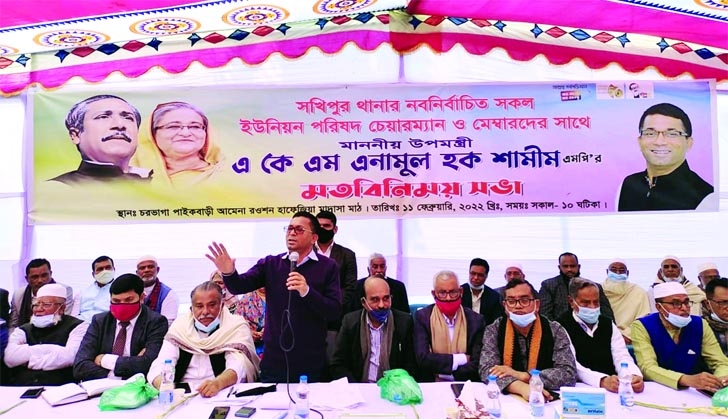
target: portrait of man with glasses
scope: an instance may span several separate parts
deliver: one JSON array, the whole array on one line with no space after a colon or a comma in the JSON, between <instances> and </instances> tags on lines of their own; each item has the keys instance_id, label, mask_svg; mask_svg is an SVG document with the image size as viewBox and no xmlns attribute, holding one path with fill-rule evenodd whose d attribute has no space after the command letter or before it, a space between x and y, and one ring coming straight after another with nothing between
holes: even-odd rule
<instances>
[{"instance_id":1,"label":"portrait of man with glasses","mask_svg":"<svg viewBox=\"0 0 728 419\"><path fill-rule=\"evenodd\" d=\"M618 211L687 210L695 210L708 195L714 193L714 188L690 168L686 159L686 154L693 147L692 125L688 116L681 108L669 103L660 103L652 106L643 112L639 124L639 134L637 141L646 162L646 170L629 175L623 180L618 201Z\"/></svg>"}]
</instances>

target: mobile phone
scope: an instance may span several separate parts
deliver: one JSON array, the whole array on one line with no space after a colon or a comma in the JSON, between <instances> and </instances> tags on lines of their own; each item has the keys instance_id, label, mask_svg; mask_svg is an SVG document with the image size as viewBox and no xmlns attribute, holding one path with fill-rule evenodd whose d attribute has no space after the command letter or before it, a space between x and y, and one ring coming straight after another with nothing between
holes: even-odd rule
<instances>
[{"instance_id":1,"label":"mobile phone","mask_svg":"<svg viewBox=\"0 0 728 419\"><path fill-rule=\"evenodd\" d=\"M209 417L209 419L225 419L231 407L227 406L216 406L218 407L214 407Z\"/></svg>"},{"instance_id":2,"label":"mobile phone","mask_svg":"<svg viewBox=\"0 0 728 419\"><path fill-rule=\"evenodd\" d=\"M256 412L256 408L250 407L241 407L238 411L234 412L236 417L247 418L251 417Z\"/></svg>"},{"instance_id":3,"label":"mobile phone","mask_svg":"<svg viewBox=\"0 0 728 419\"><path fill-rule=\"evenodd\" d=\"M454 394L457 399L459 397L464 386L464 384L462 383L452 383L451 386L452 391Z\"/></svg>"},{"instance_id":4,"label":"mobile phone","mask_svg":"<svg viewBox=\"0 0 728 419\"><path fill-rule=\"evenodd\" d=\"M44 388L40 387L42 388L32 388L25 391L20 397L22 399L34 399L39 397L44 390Z\"/></svg>"},{"instance_id":5,"label":"mobile phone","mask_svg":"<svg viewBox=\"0 0 728 419\"><path fill-rule=\"evenodd\" d=\"M177 382L179 383L175 383L175 389L184 389L184 392L187 393L191 393L191 389L189 384L186 382Z\"/></svg>"}]
</instances>

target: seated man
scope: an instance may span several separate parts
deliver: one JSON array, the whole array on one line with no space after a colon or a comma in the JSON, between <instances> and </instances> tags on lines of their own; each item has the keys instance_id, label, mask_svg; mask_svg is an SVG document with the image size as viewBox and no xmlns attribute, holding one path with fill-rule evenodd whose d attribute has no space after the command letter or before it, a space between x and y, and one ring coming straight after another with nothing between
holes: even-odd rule
<instances>
[{"instance_id":1,"label":"seated man","mask_svg":"<svg viewBox=\"0 0 728 419\"><path fill-rule=\"evenodd\" d=\"M392 304L389 286L384 279L372 276L364 282L365 297L360 300L363 309L344 315L342 326L338 333L330 368L332 378L347 377L350 382L375 382L382 377L384 371L397 368L406 369L412 376L416 374L412 338L413 323L410 313L390 309Z\"/></svg>"},{"instance_id":2,"label":"seated man","mask_svg":"<svg viewBox=\"0 0 728 419\"><path fill-rule=\"evenodd\" d=\"M636 284L628 281L629 275L629 271L623 260L615 259L608 265L607 272L607 277L602 284L603 290L611 305L615 318L616 325L620 331L626 344L631 344L631 325L638 318L650 313L650 306L647 292L643 288Z\"/></svg>"},{"instance_id":3,"label":"seated man","mask_svg":"<svg viewBox=\"0 0 728 419\"><path fill-rule=\"evenodd\" d=\"M170 325L176 319L179 308L179 300L176 292L167 285L159 280L158 275L160 268L155 257L150 255L146 255L138 258L136 271L137 275L143 280L145 297L144 304L154 311L165 317Z\"/></svg>"},{"instance_id":4,"label":"seated man","mask_svg":"<svg viewBox=\"0 0 728 419\"><path fill-rule=\"evenodd\" d=\"M540 370L544 388L544 398L548 401L553 399L550 392L558 389L563 386L573 386L576 382L576 367L567 332L558 323L550 321L539 314L540 304L537 292L530 283L524 280L514 279L506 285L504 305L507 316L499 319L487 327L484 336L479 368L481 380L486 381L489 374L496 374L498 387L504 394L513 393L528 399L530 391L529 384L531 369Z\"/></svg>"},{"instance_id":5,"label":"seated man","mask_svg":"<svg viewBox=\"0 0 728 419\"><path fill-rule=\"evenodd\" d=\"M39 289L33 304L33 313L29 323L24 324L14 330L9 339L4 358L6 365L12 368L8 385L26 386L49 385L61 385L74 381L72 368L74 358L87 328L87 324L74 317L64 314L67 297L67 288L59 284L46 284Z\"/></svg>"},{"instance_id":6,"label":"seated man","mask_svg":"<svg viewBox=\"0 0 728 419\"><path fill-rule=\"evenodd\" d=\"M110 303L110 288L114 279L115 271L113 259L107 256L101 256L92 261L92 274L94 278L94 283L83 289L77 297L79 302L74 306L78 309L73 313L77 317L89 323L94 315L103 312L109 311Z\"/></svg>"},{"instance_id":7,"label":"seated man","mask_svg":"<svg viewBox=\"0 0 728 419\"><path fill-rule=\"evenodd\" d=\"M126 379L137 373L147 373L152 362L157 356L168 328L167 320L143 304L144 296L142 279L134 274L125 274L114 280L110 288L110 311L100 313L94 316L81 344L74 363L74 378L79 381L109 377Z\"/></svg>"},{"instance_id":8,"label":"seated man","mask_svg":"<svg viewBox=\"0 0 728 419\"><path fill-rule=\"evenodd\" d=\"M658 311L655 305L654 288L657 285L669 282L676 282L682 284L691 302L690 313L692 315L701 316L701 304L705 297L704 291L685 277L683 271L680 260L675 256L665 256L661 262L657 277L652 285L647 289L649 302L651 306L651 313Z\"/></svg>"},{"instance_id":9,"label":"seated man","mask_svg":"<svg viewBox=\"0 0 728 419\"><path fill-rule=\"evenodd\" d=\"M697 266L698 276L698 287L705 290L708 284L711 280L721 278L720 273L716 264L709 262L703 263Z\"/></svg>"},{"instance_id":10,"label":"seated man","mask_svg":"<svg viewBox=\"0 0 728 419\"><path fill-rule=\"evenodd\" d=\"M387 266L386 259L381 253L373 253L369 258L369 264L367 268L369 276L379 277L385 280L389 287L391 295L391 308L397 310L404 312L410 312L409 303L406 288L403 282L386 276ZM344 307L344 312L347 313L354 311L359 312L361 309L360 300L365 297L363 284L368 277L357 280L354 289L354 297L348 305Z\"/></svg>"},{"instance_id":11,"label":"seated man","mask_svg":"<svg viewBox=\"0 0 728 419\"><path fill-rule=\"evenodd\" d=\"M718 278L710 281L705 287L706 299L702 301L703 307L703 318L708 324L712 330L724 354L728 357L728 278Z\"/></svg>"},{"instance_id":12,"label":"seated man","mask_svg":"<svg viewBox=\"0 0 728 419\"><path fill-rule=\"evenodd\" d=\"M9 329L13 329L21 325L29 322L33 311L31 307L33 298L36 296L38 290L44 285L50 283L55 283L52 272L50 262L45 259L33 259L26 265L25 272L25 277L27 285L16 289L13 293L11 301L9 320ZM73 305L73 289L69 286L65 286L67 299L65 306L65 314L72 314Z\"/></svg>"},{"instance_id":13,"label":"seated man","mask_svg":"<svg viewBox=\"0 0 728 419\"><path fill-rule=\"evenodd\" d=\"M637 362L645 378L675 389L682 387L691 387L714 392L725 386L728 378L728 359L722 352L709 326L699 316L690 316L690 307L692 303L683 285L678 282L667 282L654 286L654 295L657 311L635 321L632 326L632 339Z\"/></svg>"},{"instance_id":14,"label":"seated man","mask_svg":"<svg viewBox=\"0 0 728 419\"><path fill-rule=\"evenodd\" d=\"M469 309L462 307L462 292L456 274L451 271L440 271L434 277L432 294L436 302L415 312L414 327L414 350L419 372L418 381L454 381L478 380L478 358L480 354L485 325L483 317Z\"/></svg>"},{"instance_id":15,"label":"seated man","mask_svg":"<svg viewBox=\"0 0 728 419\"><path fill-rule=\"evenodd\" d=\"M492 323L495 319L500 317L504 314L499 293L485 284L489 274L490 266L486 260L479 258L475 258L470 262L469 271L469 282L462 285L463 293L462 301L463 307L469 308L483 317L486 325Z\"/></svg>"},{"instance_id":16,"label":"seated man","mask_svg":"<svg viewBox=\"0 0 728 419\"><path fill-rule=\"evenodd\" d=\"M204 397L212 397L225 388L240 382L254 382L258 373L259 358L256 353L249 327L242 317L230 314L228 310L223 309L221 288L211 280L194 287L191 293L191 311L180 316L173 322L165 338L157 359L153 363L146 378L158 389L161 383L161 374L165 360L171 360L175 368L175 382L188 382L193 390L198 392Z\"/></svg>"},{"instance_id":17,"label":"seated man","mask_svg":"<svg viewBox=\"0 0 728 419\"><path fill-rule=\"evenodd\" d=\"M507 283L514 279L518 279L525 280L526 278L522 265L515 262L511 262L506 265L506 268L504 274L504 278ZM505 293L505 289L506 285L502 286L494 289L499 294L501 301L504 299Z\"/></svg>"},{"instance_id":18,"label":"seated man","mask_svg":"<svg viewBox=\"0 0 728 419\"><path fill-rule=\"evenodd\" d=\"M576 358L577 376L579 380L594 387L600 387L614 393L618 392L619 383L618 372L622 363L626 362L629 370L632 375L632 386L634 391L638 393L643 391L644 385L642 374L633 361L620 332L616 325L608 319L600 314L599 291L595 283L577 276L570 281L569 290L569 300L572 310L557 320L562 325L569 335L572 344L572 348Z\"/></svg>"}]
</instances>

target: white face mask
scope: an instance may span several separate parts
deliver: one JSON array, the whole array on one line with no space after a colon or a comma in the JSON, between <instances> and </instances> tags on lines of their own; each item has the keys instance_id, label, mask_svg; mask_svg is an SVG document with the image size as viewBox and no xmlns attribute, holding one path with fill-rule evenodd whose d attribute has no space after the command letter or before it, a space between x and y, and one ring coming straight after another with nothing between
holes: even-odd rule
<instances>
[{"instance_id":1,"label":"white face mask","mask_svg":"<svg viewBox=\"0 0 728 419\"><path fill-rule=\"evenodd\" d=\"M100 284L105 285L111 282L114 278L115 271L113 269L111 270L104 270L95 274L94 277L96 281Z\"/></svg>"},{"instance_id":2,"label":"white face mask","mask_svg":"<svg viewBox=\"0 0 728 419\"><path fill-rule=\"evenodd\" d=\"M32 315L30 320L34 327L41 328L45 328L57 325L61 319L61 315L57 313L58 309L54 313L46 315L39 316L35 315Z\"/></svg>"},{"instance_id":3,"label":"white face mask","mask_svg":"<svg viewBox=\"0 0 728 419\"><path fill-rule=\"evenodd\" d=\"M508 315L511 321L518 326L525 328L536 320L535 310L531 312L524 314L509 313Z\"/></svg>"}]
</instances>

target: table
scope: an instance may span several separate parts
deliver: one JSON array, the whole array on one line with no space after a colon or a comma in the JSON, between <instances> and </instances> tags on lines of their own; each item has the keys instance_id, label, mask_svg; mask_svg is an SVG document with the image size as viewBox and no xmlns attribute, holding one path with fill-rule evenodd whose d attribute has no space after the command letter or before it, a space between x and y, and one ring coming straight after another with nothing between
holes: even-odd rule
<instances>
[{"instance_id":1,"label":"table","mask_svg":"<svg viewBox=\"0 0 728 419\"><path fill-rule=\"evenodd\" d=\"M119 418L134 419L153 419L162 411L155 400L137 410L102 412L98 409L99 398L62 406L50 407L43 398L29 400L6 414L1 419L33 419L37 418L50 419L115 419ZM676 391L653 382L647 382L643 393L636 395L636 400L664 405L697 407L710 405L710 399L692 389ZM423 403L414 407L422 419L444 419L446 407L455 406L454 398L449 383L420 383L423 394ZM360 391L366 402L350 413L401 413L408 419L416 419L415 412L411 406L400 406L379 398L379 388L374 384L345 384ZM226 419L235 419L234 412L241 406L240 399L232 399L228 402L221 396L216 400L204 399L198 396L194 398L166 418L173 419L208 419L214 406L232 406ZM620 408L618 396L612 393L607 393L607 419L649 419L692 418L711 417L698 414L685 414L666 412L638 406L626 413ZM519 397L509 395L501 397L504 415L504 419L529 419L528 404ZM27 387L0 387L0 410L15 404ZM259 409L251 419L272 419L278 417L281 411ZM560 409L560 401L546 404L546 419L553 419L555 409ZM323 411L325 419L338 419L340 411ZM481 383L476 383L478 394L484 394L485 386ZM285 392L285 385L278 385L278 391ZM311 384L313 393L313 388L324 384ZM295 384L291 384L291 392L295 391ZM248 406L257 407L254 400ZM319 418L314 412L310 419Z\"/></svg>"}]
</instances>

